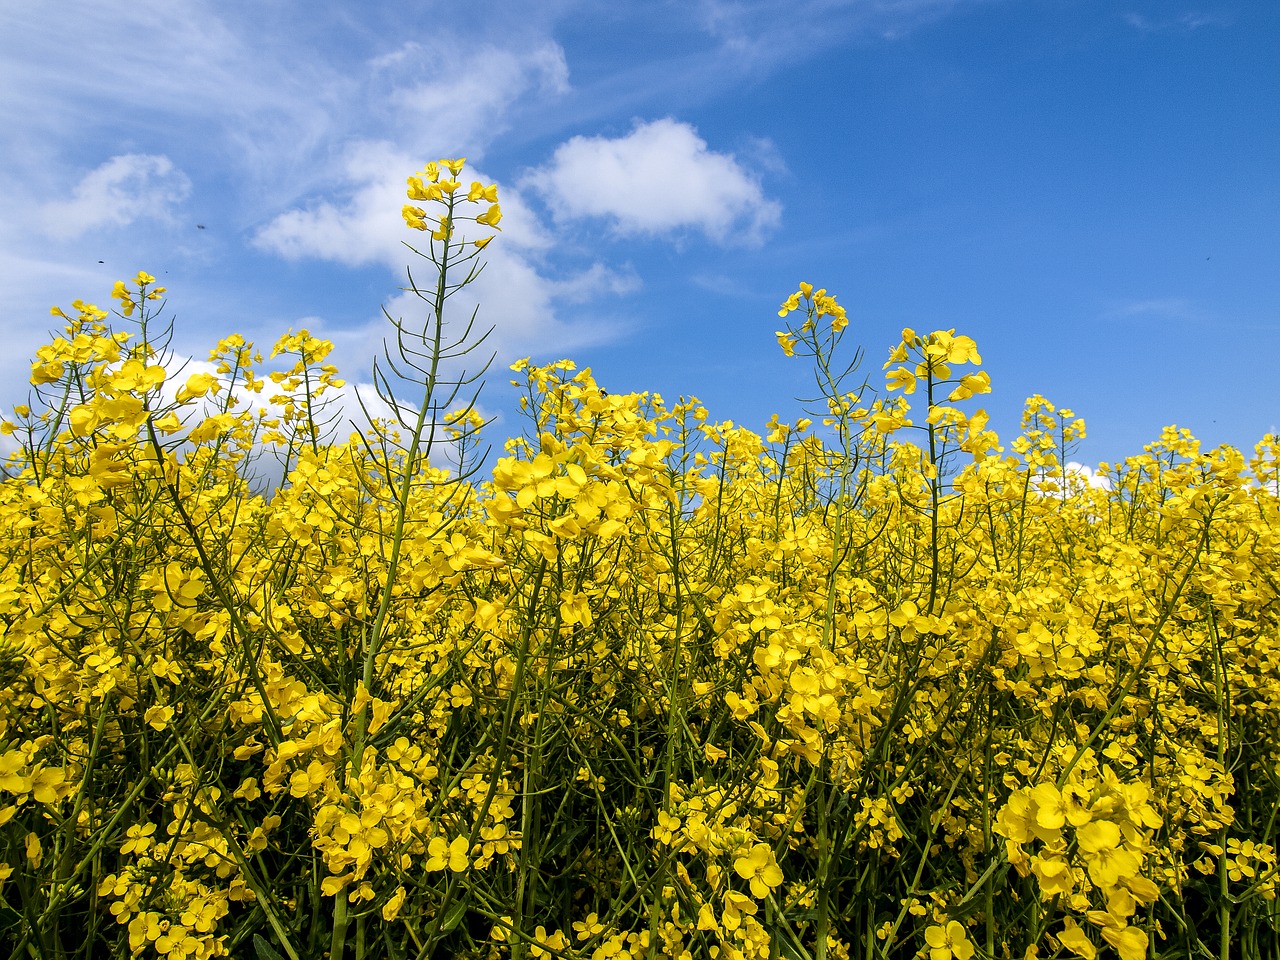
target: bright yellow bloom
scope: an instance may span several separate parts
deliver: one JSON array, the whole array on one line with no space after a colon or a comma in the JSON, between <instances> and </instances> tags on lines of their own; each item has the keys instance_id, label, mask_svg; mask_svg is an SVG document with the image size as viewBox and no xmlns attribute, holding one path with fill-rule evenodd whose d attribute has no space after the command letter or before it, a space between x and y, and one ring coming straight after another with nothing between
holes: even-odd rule
<instances>
[{"instance_id":1,"label":"bright yellow bloom","mask_svg":"<svg viewBox=\"0 0 1280 960\"><path fill-rule=\"evenodd\" d=\"M391 922L397 917L404 903L406 896L406 888L402 885L397 887L393 895L384 905L381 912L384 921Z\"/></svg>"},{"instance_id":2,"label":"bright yellow bloom","mask_svg":"<svg viewBox=\"0 0 1280 960\"><path fill-rule=\"evenodd\" d=\"M598 913L592 912L583 920L573 922L572 927L578 940L587 940L603 932L605 927L599 921Z\"/></svg>"},{"instance_id":3,"label":"bright yellow bloom","mask_svg":"<svg viewBox=\"0 0 1280 960\"><path fill-rule=\"evenodd\" d=\"M144 717L145 722L158 731L163 731L171 721L174 714L174 709L170 706L155 705L146 710Z\"/></svg>"},{"instance_id":4,"label":"bright yellow bloom","mask_svg":"<svg viewBox=\"0 0 1280 960\"><path fill-rule=\"evenodd\" d=\"M906 394L914 394L916 387L917 377L905 367L899 367L889 372L886 376L886 385L889 390L901 389Z\"/></svg>"},{"instance_id":5,"label":"bright yellow bloom","mask_svg":"<svg viewBox=\"0 0 1280 960\"><path fill-rule=\"evenodd\" d=\"M1057 934L1057 938L1063 947L1073 952L1084 960L1093 960L1096 956L1096 948L1083 931L1074 920L1069 918L1064 921L1064 929Z\"/></svg>"},{"instance_id":6,"label":"bright yellow bloom","mask_svg":"<svg viewBox=\"0 0 1280 960\"><path fill-rule=\"evenodd\" d=\"M221 384L214 375L207 373L199 373L189 377L183 386L177 392L176 396L179 403L184 403L192 399L204 396L210 392L217 394L221 389Z\"/></svg>"},{"instance_id":7,"label":"bright yellow bloom","mask_svg":"<svg viewBox=\"0 0 1280 960\"><path fill-rule=\"evenodd\" d=\"M964 927L959 921L951 920L944 926L936 925L926 928L925 933L926 942L930 948L929 952L930 960L970 960L974 953L974 945L968 938Z\"/></svg>"},{"instance_id":8,"label":"bright yellow bloom","mask_svg":"<svg viewBox=\"0 0 1280 960\"><path fill-rule=\"evenodd\" d=\"M410 205L404 205L402 209L402 215L406 225L413 229L422 230L428 230L428 225L425 218L427 213L421 208Z\"/></svg>"},{"instance_id":9,"label":"bright yellow bloom","mask_svg":"<svg viewBox=\"0 0 1280 960\"><path fill-rule=\"evenodd\" d=\"M498 188L497 184L491 184L487 186L478 181L474 181L471 185L467 197L468 200L474 202L485 201L491 203L496 203L498 198Z\"/></svg>"},{"instance_id":10,"label":"bright yellow bloom","mask_svg":"<svg viewBox=\"0 0 1280 960\"><path fill-rule=\"evenodd\" d=\"M424 869L434 872L448 869L454 872L461 872L466 870L470 864L468 856L469 846L466 836L460 836L449 841L437 835L431 839L428 845L428 859Z\"/></svg>"},{"instance_id":11,"label":"bright yellow bloom","mask_svg":"<svg viewBox=\"0 0 1280 960\"><path fill-rule=\"evenodd\" d=\"M499 204L493 203L485 213L481 214L476 217L476 222L482 224L498 229L498 224L502 217L502 213Z\"/></svg>"},{"instance_id":12,"label":"bright yellow bloom","mask_svg":"<svg viewBox=\"0 0 1280 960\"><path fill-rule=\"evenodd\" d=\"M734 862L734 868L738 875L748 881L753 896L759 899L767 896L770 889L782 883L783 874L768 843L756 843L747 854L737 857Z\"/></svg>"},{"instance_id":13,"label":"bright yellow bloom","mask_svg":"<svg viewBox=\"0 0 1280 960\"><path fill-rule=\"evenodd\" d=\"M991 387L989 374L983 370L976 373L967 374L961 377L960 382L953 390L948 398L949 402L967 399L978 394L991 393Z\"/></svg>"},{"instance_id":14,"label":"bright yellow bloom","mask_svg":"<svg viewBox=\"0 0 1280 960\"><path fill-rule=\"evenodd\" d=\"M1148 952L1149 939L1147 933L1140 928L1129 926L1105 913L1090 910L1089 916L1090 920L1101 925L1101 932L1104 939L1113 947L1123 960L1145 960Z\"/></svg>"}]
</instances>

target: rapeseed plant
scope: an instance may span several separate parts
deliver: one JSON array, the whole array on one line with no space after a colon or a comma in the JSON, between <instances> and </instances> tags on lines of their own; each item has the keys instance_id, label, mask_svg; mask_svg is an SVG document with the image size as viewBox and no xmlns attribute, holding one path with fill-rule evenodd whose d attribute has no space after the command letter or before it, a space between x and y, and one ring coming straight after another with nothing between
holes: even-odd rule
<instances>
[{"instance_id":1,"label":"rapeseed plant","mask_svg":"<svg viewBox=\"0 0 1280 960\"><path fill-rule=\"evenodd\" d=\"M0 494L0 929L16 956L359 957L774 959L1280 956L1276 844L1280 757L1280 445L1265 437L1250 459L1171 429L1095 487L1073 482L1065 467L1085 424L1041 396L1029 399L1021 434L1004 447L973 400L992 389L976 343L953 330L903 331L875 385L842 350L852 322L834 296L805 282L781 307L805 317L777 334L783 353L812 363L817 391L796 421L773 418L762 435L712 417L696 399L608 392L571 362L513 365L527 425L485 472L474 375L456 371L484 338L445 302L474 279L501 215L496 185L463 184L464 159L444 159L408 178L404 222L424 239L433 282L408 281L427 313L420 326L396 317L374 380L390 414L343 438L328 403L342 385L325 340L289 331L270 353L286 366L268 374L254 345L233 333L214 347L211 373L184 374L169 348L163 289L145 272L114 287L115 315L79 300L32 363L32 397L3 428L20 442ZM252 484L263 450L284 468L267 493Z\"/></svg>"}]
</instances>

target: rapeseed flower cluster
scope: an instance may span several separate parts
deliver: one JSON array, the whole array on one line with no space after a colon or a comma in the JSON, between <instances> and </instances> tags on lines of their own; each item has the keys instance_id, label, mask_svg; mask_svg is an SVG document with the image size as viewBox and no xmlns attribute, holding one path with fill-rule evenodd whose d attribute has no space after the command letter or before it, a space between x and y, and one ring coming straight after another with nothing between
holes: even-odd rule
<instances>
[{"instance_id":1,"label":"rapeseed flower cluster","mask_svg":"<svg viewBox=\"0 0 1280 960\"><path fill-rule=\"evenodd\" d=\"M763 434L714 418L696 399L609 392L570 362L512 367L527 424L484 472L468 467L486 427L472 406L442 404L443 298L423 331L397 330L425 399L390 404L394 417L343 439L326 411L341 382L324 339L290 331L266 358L236 334L214 347L211 373L179 373L158 320L164 291L142 273L115 288L116 316L80 300L32 364L33 399L4 426L22 445L0 489L0 926L16 953L39 956L587 958L913 958L1278 956L1276 817L1280 796L1280 444L1266 437L1250 459L1172 428L1138 455L1106 469L1107 487L1074 483L1065 462L1085 426L1072 412L1033 396L1019 436L1003 445L974 401L992 388L975 342L953 330L902 333L875 384L835 355L851 321L832 295L805 283L781 307L806 318L778 334L784 353L813 361L819 398L812 416L771 421ZM406 225L429 234L443 296L474 279L472 225L498 226L497 187L461 182L464 160L440 160L409 179Z\"/></svg>"}]
</instances>

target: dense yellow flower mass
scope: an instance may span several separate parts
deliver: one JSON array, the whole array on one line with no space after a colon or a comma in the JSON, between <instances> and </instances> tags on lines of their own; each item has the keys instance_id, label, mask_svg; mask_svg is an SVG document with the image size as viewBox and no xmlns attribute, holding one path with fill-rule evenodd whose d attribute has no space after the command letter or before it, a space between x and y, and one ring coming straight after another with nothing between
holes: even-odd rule
<instances>
[{"instance_id":1,"label":"dense yellow flower mass","mask_svg":"<svg viewBox=\"0 0 1280 960\"><path fill-rule=\"evenodd\" d=\"M425 394L345 440L327 410L340 381L326 341L290 331L275 346L276 371L239 335L216 345L212 373L182 374L156 331L159 287L145 273L114 288L118 317L80 301L32 364L33 399L5 427L22 445L0 489L0 932L19 956L357 956L510 958L946 958L1275 956L1280 693L1280 444L1266 437L1251 459L1173 429L1090 486L1065 466L1084 423L1040 396L1029 399L1021 435L1003 445L972 400L991 389L976 343L952 330L901 334L880 384L856 383L836 352L850 320L831 294L804 283L780 311L806 316L777 335L786 355L811 359L821 398L812 415L756 432L713 418L696 400L608 392L571 363L514 365L528 424L480 474L473 453L485 426L473 408L442 415L443 302L427 291L428 325L410 332ZM464 160L442 160L408 180L406 222L429 235L444 292L468 282L481 247L463 227L497 227L497 187L458 181ZM464 279L444 275L457 255Z\"/></svg>"}]
</instances>

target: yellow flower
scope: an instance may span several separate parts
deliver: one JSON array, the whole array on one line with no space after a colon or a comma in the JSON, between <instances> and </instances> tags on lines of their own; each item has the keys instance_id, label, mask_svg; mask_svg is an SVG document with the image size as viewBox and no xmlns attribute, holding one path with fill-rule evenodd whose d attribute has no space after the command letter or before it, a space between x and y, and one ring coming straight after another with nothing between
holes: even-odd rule
<instances>
[{"instance_id":1,"label":"yellow flower","mask_svg":"<svg viewBox=\"0 0 1280 960\"><path fill-rule=\"evenodd\" d=\"M221 384L214 375L207 373L199 373L189 377L183 387L179 388L176 394L176 399L181 403L185 403L192 399L204 396L211 391L216 395L221 389Z\"/></svg>"},{"instance_id":2,"label":"yellow flower","mask_svg":"<svg viewBox=\"0 0 1280 960\"><path fill-rule=\"evenodd\" d=\"M328 780L333 769L333 765L313 759L305 770L300 769L293 772L290 778L289 789L290 795L299 798L305 797L320 790Z\"/></svg>"},{"instance_id":3,"label":"yellow flower","mask_svg":"<svg viewBox=\"0 0 1280 960\"><path fill-rule=\"evenodd\" d=\"M476 217L476 222L482 224L498 229L498 224L502 217L502 213L499 204L493 203L485 213L481 214Z\"/></svg>"},{"instance_id":4,"label":"yellow flower","mask_svg":"<svg viewBox=\"0 0 1280 960\"><path fill-rule=\"evenodd\" d=\"M719 925L715 915L713 907L710 903L703 903L700 907L697 924L697 929L701 931L718 931Z\"/></svg>"},{"instance_id":5,"label":"yellow flower","mask_svg":"<svg viewBox=\"0 0 1280 960\"><path fill-rule=\"evenodd\" d=\"M140 855L146 853L153 842L151 838L156 829L156 824L148 823L144 825L134 824L127 829L127 839L120 849L121 854L135 853Z\"/></svg>"},{"instance_id":6,"label":"yellow flower","mask_svg":"<svg viewBox=\"0 0 1280 960\"><path fill-rule=\"evenodd\" d=\"M493 184L486 186L478 181L474 181L471 185L467 198L470 201L475 202L486 201L490 203L496 203L498 198L498 188L497 184Z\"/></svg>"},{"instance_id":7,"label":"yellow flower","mask_svg":"<svg viewBox=\"0 0 1280 960\"><path fill-rule=\"evenodd\" d=\"M925 935L926 942L930 948L929 952L930 960L968 960L974 955L974 945L968 938L964 927L959 921L953 920L944 926L934 925L926 928Z\"/></svg>"},{"instance_id":8,"label":"yellow flower","mask_svg":"<svg viewBox=\"0 0 1280 960\"><path fill-rule=\"evenodd\" d=\"M592 912L583 921L574 921L572 925L575 935L578 940L587 940L603 932L605 927L599 921L598 913Z\"/></svg>"},{"instance_id":9,"label":"yellow flower","mask_svg":"<svg viewBox=\"0 0 1280 960\"><path fill-rule=\"evenodd\" d=\"M42 844L36 833L32 832L28 832L25 839L25 853L28 860L33 868L38 868L41 864L43 856Z\"/></svg>"},{"instance_id":10,"label":"yellow flower","mask_svg":"<svg viewBox=\"0 0 1280 960\"><path fill-rule=\"evenodd\" d=\"M162 731L166 729L174 714L174 707L157 705L151 707L146 710L144 717L145 722L158 731Z\"/></svg>"},{"instance_id":11,"label":"yellow flower","mask_svg":"<svg viewBox=\"0 0 1280 960\"><path fill-rule=\"evenodd\" d=\"M1113 947L1123 960L1143 960L1147 956L1149 939L1145 931L1128 925L1107 913L1099 911L1089 911L1090 920L1100 925L1103 938Z\"/></svg>"},{"instance_id":12,"label":"yellow flower","mask_svg":"<svg viewBox=\"0 0 1280 960\"><path fill-rule=\"evenodd\" d=\"M1064 929L1056 937L1064 948L1070 950L1085 960L1094 960L1096 953L1096 948L1073 919L1067 918L1064 922Z\"/></svg>"},{"instance_id":13,"label":"yellow flower","mask_svg":"<svg viewBox=\"0 0 1280 960\"><path fill-rule=\"evenodd\" d=\"M443 191L438 183L425 183L421 177L411 175L407 180L408 188L406 192L408 199L419 201L430 201L442 199Z\"/></svg>"},{"instance_id":14,"label":"yellow flower","mask_svg":"<svg viewBox=\"0 0 1280 960\"><path fill-rule=\"evenodd\" d=\"M1036 875L1042 898L1047 900L1056 895L1069 895L1075 889L1075 878L1069 864L1061 859L1042 855L1033 859L1031 871Z\"/></svg>"},{"instance_id":15,"label":"yellow flower","mask_svg":"<svg viewBox=\"0 0 1280 960\"><path fill-rule=\"evenodd\" d=\"M659 811L657 818L657 824L651 829L651 836L660 843L671 845L681 826L681 821L679 817L672 816L664 811Z\"/></svg>"},{"instance_id":16,"label":"yellow flower","mask_svg":"<svg viewBox=\"0 0 1280 960\"><path fill-rule=\"evenodd\" d=\"M397 917L406 897L406 889L402 886L398 886L394 894L383 907L381 912L384 921L391 922Z\"/></svg>"},{"instance_id":17,"label":"yellow flower","mask_svg":"<svg viewBox=\"0 0 1280 960\"><path fill-rule=\"evenodd\" d=\"M1121 832L1115 824L1108 821L1094 821L1084 825L1077 830L1076 835L1078 844L1081 850L1086 856L1114 849L1119 846L1121 839Z\"/></svg>"},{"instance_id":18,"label":"yellow flower","mask_svg":"<svg viewBox=\"0 0 1280 960\"><path fill-rule=\"evenodd\" d=\"M413 229L422 230L427 230L428 226L425 219L426 213L422 208L410 205L405 205L402 209L403 218L407 226Z\"/></svg>"},{"instance_id":19,"label":"yellow flower","mask_svg":"<svg viewBox=\"0 0 1280 960\"><path fill-rule=\"evenodd\" d=\"M779 886L783 879L783 874L776 860L771 847L766 843L756 843L748 853L735 859L734 868L740 877L749 881L749 885L753 896L759 899L767 896L771 888Z\"/></svg>"},{"instance_id":20,"label":"yellow flower","mask_svg":"<svg viewBox=\"0 0 1280 960\"><path fill-rule=\"evenodd\" d=\"M977 394L991 393L990 376L984 371L963 375L960 382L948 397L949 402L967 399Z\"/></svg>"},{"instance_id":21,"label":"yellow flower","mask_svg":"<svg viewBox=\"0 0 1280 960\"><path fill-rule=\"evenodd\" d=\"M916 375L904 367L900 367L886 374L886 385L889 390L902 389L905 394L913 394L916 388Z\"/></svg>"},{"instance_id":22,"label":"yellow flower","mask_svg":"<svg viewBox=\"0 0 1280 960\"><path fill-rule=\"evenodd\" d=\"M468 851L469 847L467 838L462 835L449 842L442 837L437 836L431 839L428 846L429 858L424 868L429 871L438 871L446 869L456 872L465 871L469 865Z\"/></svg>"}]
</instances>

